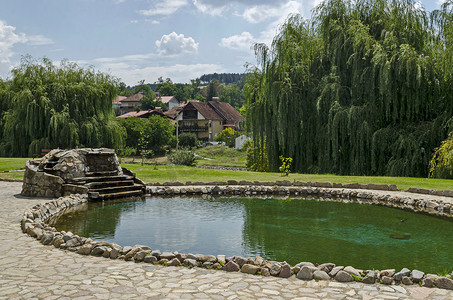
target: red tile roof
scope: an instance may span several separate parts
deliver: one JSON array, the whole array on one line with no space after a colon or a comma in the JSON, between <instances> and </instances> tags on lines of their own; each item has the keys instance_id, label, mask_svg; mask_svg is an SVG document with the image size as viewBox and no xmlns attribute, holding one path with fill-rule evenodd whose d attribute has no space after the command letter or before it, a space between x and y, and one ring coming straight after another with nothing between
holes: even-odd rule
<instances>
[{"instance_id":1,"label":"red tile roof","mask_svg":"<svg viewBox=\"0 0 453 300\"><path fill-rule=\"evenodd\" d=\"M208 101L208 104L221 116L222 116L225 121L245 121L245 118L235 109L228 103L224 102L212 101Z\"/></svg>"},{"instance_id":2,"label":"red tile roof","mask_svg":"<svg viewBox=\"0 0 453 300\"><path fill-rule=\"evenodd\" d=\"M126 113L117 117L117 118L121 118L123 119L131 117L148 118L153 115L158 115L162 117L168 117L160 111L156 110L142 110L137 112L135 111Z\"/></svg>"},{"instance_id":3,"label":"red tile roof","mask_svg":"<svg viewBox=\"0 0 453 300\"><path fill-rule=\"evenodd\" d=\"M127 98L126 96L118 96L114 99L113 100L113 104L120 104L121 101Z\"/></svg>"},{"instance_id":4,"label":"red tile roof","mask_svg":"<svg viewBox=\"0 0 453 300\"><path fill-rule=\"evenodd\" d=\"M145 96L141 93L137 93L137 94L132 95L120 101L121 102L138 102Z\"/></svg>"},{"instance_id":5,"label":"red tile roof","mask_svg":"<svg viewBox=\"0 0 453 300\"><path fill-rule=\"evenodd\" d=\"M213 108L207 104L209 103L192 101L188 103L184 109L188 108L191 105L207 119L210 120L223 120L223 117L218 114Z\"/></svg>"},{"instance_id":6,"label":"red tile roof","mask_svg":"<svg viewBox=\"0 0 453 300\"><path fill-rule=\"evenodd\" d=\"M184 105L182 109L174 110L178 108L175 108L167 112L167 116L170 112L175 115L181 110L187 110L194 109L203 115L203 117L209 120L237 121L245 121L245 118L235 109L228 103L215 101L201 102L195 101L191 101Z\"/></svg>"},{"instance_id":7,"label":"red tile roof","mask_svg":"<svg viewBox=\"0 0 453 300\"><path fill-rule=\"evenodd\" d=\"M177 99L173 97L175 96L159 96L161 97L157 97L156 100L160 100L161 102L166 104L170 102L170 100L174 98L175 100Z\"/></svg>"},{"instance_id":8,"label":"red tile roof","mask_svg":"<svg viewBox=\"0 0 453 300\"><path fill-rule=\"evenodd\" d=\"M175 107L170 110L169 110L163 113L166 115L171 118L173 118L184 108L186 104L182 104L180 105Z\"/></svg>"}]
</instances>

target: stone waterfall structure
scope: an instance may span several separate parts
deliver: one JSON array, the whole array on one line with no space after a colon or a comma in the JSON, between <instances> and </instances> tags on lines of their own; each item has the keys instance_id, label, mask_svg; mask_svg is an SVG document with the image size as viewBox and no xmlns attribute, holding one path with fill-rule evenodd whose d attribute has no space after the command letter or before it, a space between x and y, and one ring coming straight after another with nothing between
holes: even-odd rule
<instances>
[{"instance_id":1,"label":"stone waterfall structure","mask_svg":"<svg viewBox=\"0 0 453 300\"><path fill-rule=\"evenodd\" d=\"M118 159L113 149L103 148L94 149L92 148L82 148L78 149L66 150L54 149L40 159L26 161L23 185L21 194L25 196L42 197L58 197L75 193L84 194L88 194L89 200L100 200L129 197L140 196L144 194L145 190L145 184L135 176L135 174L127 169L120 166Z\"/></svg>"}]
</instances>

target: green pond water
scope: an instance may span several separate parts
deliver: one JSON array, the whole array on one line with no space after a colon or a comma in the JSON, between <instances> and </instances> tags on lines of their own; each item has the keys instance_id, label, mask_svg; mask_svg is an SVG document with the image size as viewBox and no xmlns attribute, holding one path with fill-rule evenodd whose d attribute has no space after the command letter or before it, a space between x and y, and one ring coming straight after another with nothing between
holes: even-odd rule
<instances>
[{"instance_id":1,"label":"green pond water","mask_svg":"<svg viewBox=\"0 0 453 300\"><path fill-rule=\"evenodd\" d=\"M333 262L339 265L368 269L400 268L404 267L435 273L453 269L453 224L450 220L396 209L363 204L297 199L229 198L161 198L149 197L138 201L91 203L81 206L77 210L54 219L51 224L59 230L70 231L81 236L117 243L123 246L140 244L164 251L177 251L181 253L222 254L229 256L237 255L246 257L259 255L269 260L286 261L292 265L305 260L315 263Z\"/></svg>"}]
</instances>

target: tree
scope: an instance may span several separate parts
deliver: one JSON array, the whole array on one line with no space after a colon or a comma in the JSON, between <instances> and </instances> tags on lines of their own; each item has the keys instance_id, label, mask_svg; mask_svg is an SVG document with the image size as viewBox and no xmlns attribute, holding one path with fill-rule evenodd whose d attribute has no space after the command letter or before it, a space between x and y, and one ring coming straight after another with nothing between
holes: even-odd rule
<instances>
[{"instance_id":1,"label":"tree","mask_svg":"<svg viewBox=\"0 0 453 300\"><path fill-rule=\"evenodd\" d=\"M121 96L125 96L128 97L132 95L132 89L123 82L120 82L119 85L119 93L117 93Z\"/></svg>"},{"instance_id":2,"label":"tree","mask_svg":"<svg viewBox=\"0 0 453 300\"><path fill-rule=\"evenodd\" d=\"M149 85L150 84L145 84L145 83L144 79L138 82L138 84L132 90L132 94L142 93L144 95L143 96L140 100L141 105L140 105L139 109L144 110L148 110L153 109L157 106L159 106L159 103L156 103L155 96L154 92Z\"/></svg>"},{"instance_id":3,"label":"tree","mask_svg":"<svg viewBox=\"0 0 453 300\"><path fill-rule=\"evenodd\" d=\"M175 86L171 80L172 79L168 78L164 81L161 76L155 84L157 85L156 91L159 92L160 96L172 96L175 94L176 90Z\"/></svg>"},{"instance_id":4,"label":"tree","mask_svg":"<svg viewBox=\"0 0 453 300\"><path fill-rule=\"evenodd\" d=\"M81 68L77 64L66 61L61 62L59 67L54 65L50 60L45 58L38 62L29 57L25 57L19 66L12 70L12 79L4 85L0 84L0 105L2 105L2 120L0 124L2 131L0 145L0 155L30 157L45 148L103 147L122 148L124 144L125 131L117 122L112 109L112 100L116 97L118 89L118 80L111 76L94 70Z\"/></svg>"},{"instance_id":5,"label":"tree","mask_svg":"<svg viewBox=\"0 0 453 300\"><path fill-rule=\"evenodd\" d=\"M127 132L126 146L134 148L142 151L145 144L146 150L151 150L156 154L163 154L166 147L174 146L176 143L176 138L174 134L176 128L170 123L169 119L155 115L147 119L141 119L137 117L132 117L118 120ZM146 143L142 141L139 146L139 142L142 137L146 137Z\"/></svg>"},{"instance_id":6,"label":"tree","mask_svg":"<svg viewBox=\"0 0 453 300\"><path fill-rule=\"evenodd\" d=\"M219 97L219 96L222 92L223 88L223 84L222 86L217 79L214 79L208 84L209 85L202 90L202 95L205 97L207 101L211 101L213 97Z\"/></svg>"},{"instance_id":7,"label":"tree","mask_svg":"<svg viewBox=\"0 0 453 300\"><path fill-rule=\"evenodd\" d=\"M239 132L238 132L231 128L226 128L219 133L216 138L216 141L220 142L224 142L228 147L234 147L235 145L235 139L239 136Z\"/></svg>"},{"instance_id":8,"label":"tree","mask_svg":"<svg viewBox=\"0 0 453 300\"><path fill-rule=\"evenodd\" d=\"M251 131L257 153L266 151L270 170L277 171L280 164L279 156L294 158L293 169L299 172L323 172L359 175L426 176L433 149L439 145L453 128L453 96L451 92L453 85L452 43L453 39L452 20L452 1L447 1L440 11L429 13L412 0L360 0L356 1L336 0L326 0L315 9L312 20L304 21L300 15L291 15L280 29L270 48L262 44L255 45L258 66L249 66L244 89L247 111L247 128Z\"/></svg>"},{"instance_id":9,"label":"tree","mask_svg":"<svg viewBox=\"0 0 453 300\"><path fill-rule=\"evenodd\" d=\"M244 102L244 95L241 89L235 84L232 84L228 85L224 88L223 89L220 95L220 101L229 103L230 104L238 110L243 106Z\"/></svg>"}]
</instances>

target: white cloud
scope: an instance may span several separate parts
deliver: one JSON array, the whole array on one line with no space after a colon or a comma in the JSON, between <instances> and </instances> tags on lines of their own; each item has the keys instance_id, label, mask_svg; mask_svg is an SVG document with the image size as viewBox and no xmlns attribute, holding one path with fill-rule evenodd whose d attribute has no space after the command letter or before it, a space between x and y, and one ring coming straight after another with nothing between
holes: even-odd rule
<instances>
[{"instance_id":1,"label":"white cloud","mask_svg":"<svg viewBox=\"0 0 453 300\"><path fill-rule=\"evenodd\" d=\"M245 9L242 16L247 22L252 23L259 23L265 21L270 18L277 18L280 20L285 19L289 14L294 13L301 13L301 3L294 1L290 1L280 6L260 5L250 7Z\"/></svg>"},{"instance_id":2,"label":"white cloud","mask_svg":"<svg viewBox=\"0 0 453 300\"><path fill-rule=\"evenodd\" d=\"M188 4L187 0L164 0L155 4L154 6L147 10L141 10L139 11L142 15L149 16L163 15L165 16L174 14L177 11L182 7L186 6Z\"/></svg>"},{"instance_id":3,"label":"white cloud","mask_svg":"<svg viewBox=\"0 0 453 300\"><path fill-rule=\"evenodd\" d=\"M162 36L161 40L158 40L155 42L159 52L159 54L168 56L177 55L183 53L193 53L198 51L198 45L192 37L185 37L184 34L177 34L174 32L170 33L170 34Z\"/></svg>"},{"instance_id":4,"label":"white cloud","mask_svg":"<svg viewBox=\"0 0 453 300\"><path fill-rule=\"evenodd\" d=\"M27 44L35 46L38 45L45 45L54 44L53 40L42 35L34 35L32 36L28 36L27 39Z\"/></svg>"},{"instance_id":5,"label":"white cloud","mask_svg":"<svg viewBox=\"0 0 453 300\"><path fill-rule=\"evenodd\" d=\"M219 5L218 4L220 3L209 3L213 1L211 1L193 0L193 3L197 9L203 13L206 13L212 15L221 15L224 10L227 6L228 5L223 2Z\"/></svg>"},{"instance_id":6,"label":"white cloud","mask_svg":"<svg viewBox=\"0 0 453 300\"><path fill-rule=\"evenodd\" d=\"M37 45L44 45L51 44L54 42L50 39L42 35L34 35L28 36L24 33L17 32L16 27L9 25L4 21L0 19L0 77L6 78L9 74L15 63L11 61L12 57L16 54L13 49L16 45L20 44Z\"/></svg>"},{"instance_id":7,"label":"white cloud","mask_svg":"<svg viewBox=\"0 0 453 300\"><path fill-rule=\"evenodd\" d=\"M150 53L146 54L137 54L129 55L118 57L109 57L99 58L93 59L93 62L102 63L109 63L130 62L142 62L148 59L150 59L156 57L156 54Z\"/></svg>"},{"instance_id":8,"label":"white cloud","mask_svg":"<svg viewBox=\"0 0 453 300\"><path fill-rule=\"evenodd\" d=\"M10 62L10 58L15 54L12 49L15 44L22 43L27 43L27 36L23 33L15 33L16 29L14 26L7 25L4 21L0 20L0 63L5 63L5 64Z\"/></svg>"},{"instance_id":9,"label":"white cloud","mask_svg":"<svg viewBox=\"0 0 453 300\"><path fill-rule=\"evenodd\" d=\"M193 3L198 10L204 13L212 15L221 15L225 11L231 8L236 7L254 7L258 6L279 7L285 4L289 0L232 0L228 1L222 0L193 0Z\"/></svg>"},{"instance_id":10,"label":"white cloud","mask_svg":"<svg viewBox=\"0 0 453 300\"><path fill-rule=\"evenodd\" d=\"M239 35L235 35L227 37L221 39L220 46L236 50L252 53L253 51L251 48L254 43L264 43L270 46L273 38L275 36L280 25L282 25L290 14L301 13L302 7L301 3L294 1L289 1L277 7L266 5L254 6L247 8L241 16L250 23L257 23L272 19L272 22L269 22L267 26L257 37L248 32L243 32ZM321 0L315 0L316 2Z\"/></svg>"},{"instance_id":11,"label":"white cloud","mask_svg":"<svg viewBox=\"0 0 453 300\"><path fill-rule=\"evenodd\" d=\"M255 40L252 34L248 32L243 32L239 35L235 35L221 39L220 46L222 46L230 49L243 51L248 52L251 50L251 46L254 44Z\"/></svg>"},{"instance_id":12,"label":"white cloud","mask_svg":"<svg viewBox=\"0 0 453 300\"><path fill-rule=\"evenodd\" d=\"M166 78L171 78L172 82L185 83L189 83L191 79L195 79L203 74L214 73L214 72L221 73L226 72L225 68L219 65L213 64L177 64L169 66L134 67L132 67L126 63L117 63L113 64L106 64L99 67L103 70L108 72L115 76L119 77L124 82L129 85L134 85L139 81L144 79L147 82L153 82L157 81L159 77Z\"/></svg>"}]
</instances>

